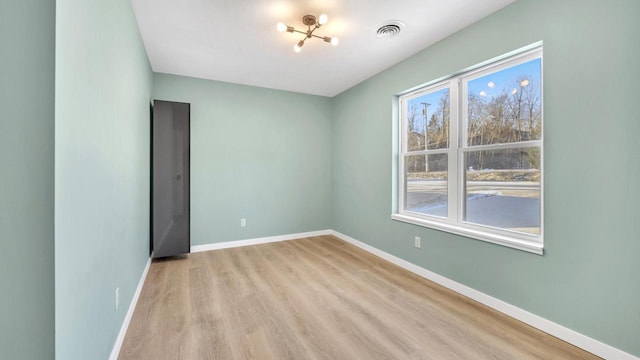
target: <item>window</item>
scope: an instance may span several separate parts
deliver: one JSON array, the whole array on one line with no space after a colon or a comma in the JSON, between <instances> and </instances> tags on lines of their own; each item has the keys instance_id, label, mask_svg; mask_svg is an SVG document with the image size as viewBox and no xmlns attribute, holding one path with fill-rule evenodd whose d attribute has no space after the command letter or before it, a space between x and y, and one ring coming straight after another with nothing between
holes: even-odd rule
<instances>
[{"instance_id":1,"label":"window","mask_svg":"<svg viewBox=\"0 0 640 360\"><path fill-rule=\"evenodd\" d=\"M399 185L398 212L392 215L394 219L458 234L541 254L543 249L542 162L543 151L542 130L542 47L535 47L431 84L400 96L400 144L398 164Z\"/></svg>"}]
</instances>

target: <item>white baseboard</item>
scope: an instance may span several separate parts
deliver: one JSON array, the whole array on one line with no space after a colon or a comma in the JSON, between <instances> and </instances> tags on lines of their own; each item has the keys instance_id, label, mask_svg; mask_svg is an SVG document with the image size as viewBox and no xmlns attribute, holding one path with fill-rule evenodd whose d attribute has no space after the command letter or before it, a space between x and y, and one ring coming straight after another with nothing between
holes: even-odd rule
<instances>
[{"instance_id":1,"label":"white baseboard","mask_svg":"<svg viewBox=\"0 0 640 360\"><path fill-rule=\"evenodd\" d=\"M130 304L119 333L111 352L108 360L117 360L119 354L127 331L128 327L130 323L147 275L150 267L152 258L149 257L139 281L138 285L136 289Z\"/></svg>"},{"instance_id":2,"label":"white baseboard","mask_svg":"<svg viewBox=\"0 0 640 360\"><path fill-rule=\"evenodd\" d=\"M335 233L331 230L319 230L321 231L316 231L292 234L267 237L258 238L225 242L191 246L191 252L198 252L222 249L262 244L275 242L293 240L303 238L327 235Z\"/></svg>"},{"instance_id":3,"label":"white baseboard","mask_svg":"<svg viewBox=\"0 0 640 360\"><path fill-rule=\"evenodd\" d=\"M330 233L340 239L399 266L418 275L470 298L529 325L605 359L630 360L640 360L640 358L565 327L474 289L423 268L405 260L385 252L339 232L331 230Z\"/></svg>"}]
</instances>

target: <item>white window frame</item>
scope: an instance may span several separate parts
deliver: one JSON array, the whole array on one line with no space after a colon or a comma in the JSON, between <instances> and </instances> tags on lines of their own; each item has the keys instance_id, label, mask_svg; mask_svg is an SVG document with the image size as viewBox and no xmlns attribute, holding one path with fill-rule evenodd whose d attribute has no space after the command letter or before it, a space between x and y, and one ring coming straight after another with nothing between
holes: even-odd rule
<instances>
[{"instance_id":1,"label":"white window frame","mask_svg":"<svg viewBox=\"0 0 640 360\"><path fill-rule=\"evenodd\" d=\"M397 213L392 214L392 219L468 237L538 254L543 254L544 243L543 239L544 211L544 168L543 129L540 139L511 143L468 146L467 141L467 83L472 80L507 68L539 58L541 62L540 96L541 100L541 128L544 129L544 123L542 69L543 57L542 44L538 43L505 55L439 80L399 95L399 143L397 167L398 183L398 204ZM465 203L464 162L464 154L471 151L525 148L535 147L540 149L540 233L536 235L462 221ZM432 155L435 154L448 154L448 176L447 180L448 192L448 213L446 218L405 210L406 197L405 180L405 157L417 155ZM448 87L450 96L449 148L407 152L408 140L407 107L410 100Z\"/></svg>"}]
</instances>

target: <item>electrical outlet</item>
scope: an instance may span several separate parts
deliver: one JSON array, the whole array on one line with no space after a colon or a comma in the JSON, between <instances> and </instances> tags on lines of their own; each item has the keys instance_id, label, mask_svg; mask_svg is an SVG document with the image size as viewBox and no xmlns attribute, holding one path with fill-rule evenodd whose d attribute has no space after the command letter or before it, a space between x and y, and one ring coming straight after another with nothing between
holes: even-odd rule
<instances>
[{"instance_id":1,"label":"electrical outlet","mask_svg":"<svg viewBox=\"0 0 640 360\"><path fill-rule=\"evenodd\" d=\"M414 239L415 245L416 248L421 248L421 238L417 236L416 235Z\"/></svg>"},{"instance_id":2,"label":"electrical outlet","mask_svg":"<svg viewBox=\"0 0 640 360\"><path fill-rule=\"evenodd\" d=\"M118 310L119 306L119 302L120 298L119 293L119 288L116 288L115 291L115 310Z\"/></svg>"},{"instance_id":3,"label":"electrical outlet","mask_svg":"<svg viewBox=\"0 0 640 360\"><path fill-rule=\"evenodd\" d=\"M241 227L245 227L246 225L246 218L245 220L244 218L240 220L240 225Z\"/></svg>"}]
</instances>

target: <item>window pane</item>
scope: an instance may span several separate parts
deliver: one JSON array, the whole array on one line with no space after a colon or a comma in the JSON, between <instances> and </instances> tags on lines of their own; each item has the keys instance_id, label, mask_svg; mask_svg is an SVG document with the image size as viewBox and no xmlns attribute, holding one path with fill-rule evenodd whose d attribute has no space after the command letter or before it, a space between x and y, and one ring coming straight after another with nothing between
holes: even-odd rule
<instances>
[{"instance_id":1,"label":"window pane","mask_svg":"<svg viewBox=\"0 0 640 360\"><path fill-rule=\"evenodd\" d=\"M449 89L445 88L440 90L428 93L416 98L411 99L407 103L406 123L407 125L407 147L408 151L413 151L437 149L443 149L448 148L449 144L450 99L449 93Z\"/></svg>"},{"instance_id":2,"label":"window pane","mask_svg":"<svg viewBox=\"0 0 640 360\"><path fill-rule=\"evenodd\" d=\"M515 142L541 139L541 59L536 59L477 78L467 82L468 93L467 98L467 140L469 146Z\"/></svg>"},{"instance_id":3,"label":"window pane","mask_svg":"<svg viewBox=\"0 0 640 360\"><path fill-rule=\"evenodd\" d=\"M412 211L424 214L445 217L447 216L447 186L448 154L436 154L434 155L427 155L407 156L405 159L405 168L406 210Z\"/></svg>"},{"instance_id":4,"label":"window pane","mask_svg":"<svg viewBox=\"0 0 640 360\"><path fill-rule=\"evenodd\" d=\"M473 223L515 231L533 234L540 234L540 148L518 148L516 149L477 151L470 151L465 153L465 192L466 196L464 221Z\"/></svg>"}]
</instances>

